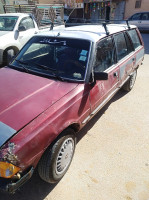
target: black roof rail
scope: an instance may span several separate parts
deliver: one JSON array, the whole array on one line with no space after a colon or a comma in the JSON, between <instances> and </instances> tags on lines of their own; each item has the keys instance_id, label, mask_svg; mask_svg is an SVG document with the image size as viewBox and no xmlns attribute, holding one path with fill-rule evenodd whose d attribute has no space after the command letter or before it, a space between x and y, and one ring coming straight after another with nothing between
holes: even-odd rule
<instances>
[{"instance_id":1,"label":"black roof rail","mask_svg":"<svg viewBox=\"0 0 149 200\"><path fill-rule=\"evenodd\" d=\"M130 29L129 20L126 20L126 22L128 29Z\"/></svg>"},{"instance_id":2,"label":"black roof rail","mask_svg":"<svg viewBox=\"0 0 149 200\"><path fill-rule=\"evenodd\" d=\"M105 30L107 36L108 34L109 36L109 32L108 29L106 25L107 25L105 21L104 23L102 23L103 26Z\"/></svg>"},{"instance_id":3,"label":"black roof rail","mask_svg":"<svg viewBox=\"0 0 149 200\"><path fill-rule=\"evenodd\" d=\"M106 21L102 23L103 26L105 30L107 36L108 34L109 36L109 32L108 29L106 25L110 23L111 22L120 22L118 21L122 22L120 21L125 21L127 25L128 29L130 29L129 20L104 20Z\"/></svg>"},{"instance_id":4,"label":"black roof rail","mask_svg":"<svg viewBox=\"0 0 149 200\"><path fill-rule=\"evenodd\" d=\"M99 20L101 19L92 21L88 22L90 21L86 19L82 19L85 21L83 23L77 22L77 19L81 19L79 18L72 18L72 19L76 19L76 22L69 22L68 24L69 19L67 19L66 23L65 21L65 27L67 24L67 28L69 26L76 26L85 24L87 25L91 24L94 25L98 25L99 23L103 25L104 28L107 35L109 35L109 30L108 32L107 24L111 24L113 22L126 22L126 24L128 28L129 29L130 29L129 20ZM71 21L71 17L70 19Z\"/></svg>"}]
</instances>

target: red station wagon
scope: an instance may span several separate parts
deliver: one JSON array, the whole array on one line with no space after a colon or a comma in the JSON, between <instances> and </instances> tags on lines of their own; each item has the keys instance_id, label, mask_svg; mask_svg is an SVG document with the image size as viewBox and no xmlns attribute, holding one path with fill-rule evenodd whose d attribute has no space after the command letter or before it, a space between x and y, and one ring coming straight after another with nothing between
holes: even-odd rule
<instances>
[{"instance_id":1,"label":"red station wagon","mask_svg":"<svg viewBox=\"0 0 149 200\"><path fill-rule=\"evenodd\" d=\"M59 31L52 31L38 34L30 40L8 66L0 70L0 154L0 188L5 191L12 193L27 181L32 175L35 168L38 167L39 176L48 183L57 183L64 175L68 169L75 151L76 140L76 136L81 128L107 103L120 88L129 91L133 88L137 74L137 70L144 58L144 46L139 31L135 26L115 25L86 25L74 27L70 27Z\"/></svg>"}]
</instances>

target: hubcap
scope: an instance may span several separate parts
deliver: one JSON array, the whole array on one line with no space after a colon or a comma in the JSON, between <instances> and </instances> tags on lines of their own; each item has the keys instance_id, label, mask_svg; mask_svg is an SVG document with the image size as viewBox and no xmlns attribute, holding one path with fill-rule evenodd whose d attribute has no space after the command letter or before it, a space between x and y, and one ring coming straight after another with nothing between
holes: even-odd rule
<instances>
[{"instance_id":1,"label":"hubcap","mask_svg":"<svg viewBox=\"0 0 149 200\"><path fill-rule=\"evenodd\" d=\"M67 138L63 143L58 153L58 155L56 161L56 173L60 175L61 174L66 170L70 163L71 162L74 150L74 140L71 138Z\"/></svg>"}]
</instances>

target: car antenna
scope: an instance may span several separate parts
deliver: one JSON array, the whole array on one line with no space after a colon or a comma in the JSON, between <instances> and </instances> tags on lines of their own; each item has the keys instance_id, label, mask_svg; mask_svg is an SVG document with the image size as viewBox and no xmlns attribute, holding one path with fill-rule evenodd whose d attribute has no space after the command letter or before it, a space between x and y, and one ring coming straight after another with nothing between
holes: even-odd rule
<instances>
[{"instance_id":1,"label":"car antenna","mask_svg":"<svg viewBox=\"0 0 149 200\"><path fill-rule=\"evenodd\" d=\"M76 8L74 7L73 9L68 16L67 20L65 21L64 25L66 25L66 23L73 12Z\"/></svg>"},{"instance_id":2,"label":"car antenna","mask_svg":"<svg viewBox=\"0 0 149 200\"><path fill-rule=\"evenodd\" d=\"M109 36L109 33L106 22L103 22L102 24L105 30L107 36L108 34Z\"/></svg>"}]
</instances>

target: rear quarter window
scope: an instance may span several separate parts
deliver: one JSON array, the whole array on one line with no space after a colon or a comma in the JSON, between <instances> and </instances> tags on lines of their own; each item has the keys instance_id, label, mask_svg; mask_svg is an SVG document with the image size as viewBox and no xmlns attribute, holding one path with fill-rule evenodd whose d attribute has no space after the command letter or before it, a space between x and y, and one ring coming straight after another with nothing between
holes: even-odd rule
<instances>
[{"instance_id":1,"label":"rear quarter window","mask_svg":"<svg viewBox=\"0 0 149 200\"><path fill-rule=\"evenodd\" d=\"M141 47L141 43L138 35L135 29L127 31L131 39L135 49L139 47L140 45Z\"/></svg>"}]
</instances>

